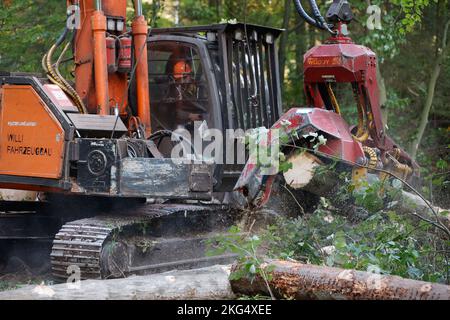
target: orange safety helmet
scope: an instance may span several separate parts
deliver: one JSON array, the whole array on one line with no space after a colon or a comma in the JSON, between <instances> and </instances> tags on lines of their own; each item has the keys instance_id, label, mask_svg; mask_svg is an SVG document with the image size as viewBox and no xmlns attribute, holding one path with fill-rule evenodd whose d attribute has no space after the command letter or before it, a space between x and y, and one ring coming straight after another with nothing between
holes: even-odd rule
<instances>
[{"instance_id":1,"label":"orange safety helmet","mask_svg":"<svg viewBox=\"0 0 450 320\"><path fill-rule=\"evenodd\" d=\"M186 74L190 74L192 71L190 64L184 60L179 60L181 61L176 62L174 66L173 75L176 80L179 80L186 76Z\"/></svg>"}]
</instances>

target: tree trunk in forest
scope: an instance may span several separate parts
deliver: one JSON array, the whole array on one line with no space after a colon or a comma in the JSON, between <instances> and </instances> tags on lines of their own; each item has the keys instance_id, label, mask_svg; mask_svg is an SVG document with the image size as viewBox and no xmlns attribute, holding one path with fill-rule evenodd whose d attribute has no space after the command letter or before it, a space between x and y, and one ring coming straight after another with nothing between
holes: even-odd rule
<instances>
[{"instance_id":1,"label":"tree trunk in forest","mask_svg":"<svg viewBox=\"0 0 450 320\"><path fill-rule=\"evenodd\" d=\"M383 123L385 127L386 126L388 125L388 112L386 104L387 102L387 92L384 78L381 72L381 67L379 59L378 60L376 66L377 77L377 81L379 88L379 96L380 100L379 101L381 109ZM385 7L385 12L389 12L389 7L388 9L389 3L387 2L384 3ZM371 6L372 4L370 0L366 0L366 3L367 7ZM369 30L366 26L365 31L366 37L370 30ZM386 131L386 128L382 129Z\"/></svg>"},{"instance_id":2,"label":"tree trunk in forest","mask_svg":"<svg viewBox=\"0 0 450 320\"><path fill-rule=\"evenodd\" d=\"M438 215L438 217L435 217L431 209L420 197L416 195L406 191L402 191L401 198L399 203L392 207L397 210L398 213L409 214L417 214L422 216L430 220L434 221L437 219L449 229L450 229L450 215L448 212L448 210L434 206L432 206L434 210Z\"/></svg>"},{"instance_id":3,"label":"tree trunk in forest","mask_svg":"<svg viewBox=\"0 0 450 320\"><path fill-rule=\"evenodd\" d=\"M268 260L263 264L263 268L270 267L274 269L270 273L271 279L267 281L272 292L276 298L304 300L412 300L450 300L450 286L402 278L397 276L388 276L367 272L303 264L294 262ZM252 281L246 277L230 281L234 293L253 296L258 294L269 295L270 293L265 281L259 275ZM235 264L232 270L236 268Z\"/></svg>"},{"instance_id":4,"label":"tree trunk in forest","mask_svg":"<svg viewBox=\"0 0 450 320\"><path fill-rule=\"evenodd\" d=\"M180 0L175 0L173 5L174 15L174 23L177 28L180 24L180 17L179 13L180 9Z\"/></svg>"},{"instance_id":5,"label":"tree trunk in forest","mask_svg":"<svg viewBox=\"0 0 450 320\"><path fill-rule=\"evenodd\" d=\"M209 7L214 8L215 8L215 12L217 21L218 24L220 22L221 18L220 10L221 0L209 0Z\"/></svg>"},{"instance_id":6,"label":"tree trunk in forest","mask_svg":"<svg viewBox=\"0 0 450 320\"><path fill-rule=\"evenodd\" d=\"M383 125L386 127L388 124L388 112L386 104L387 102L387 92L384 78L381 72L380 62L378 60L377 65L377 80L379 88L379 93L380 101L379 99L382 115L383 121ZM386 131L386 128L382 129Z\"/></svg>"},{"instance_id":7,"label":"tree trunk in forest","mask_svg":"<svg viewBox=\"0 0 450 320\"><path fill-rule=\"evenodd\" d=\"M450 24L450 20L446 23L442 40L442 47L438 54L436 59L428 86L427 95L426 101L420 118L420 122L417 135L412 144L411 151L410 153L412 158L415 159L427 125L430 111L433 103L437 81L440 75L442 64L447 53L448 43L447 45L448 31Z\"/></svg>"},{"instance_id":8,"label":"tree trunk in forest","mask_svg":"<svg viewBox=\"0 0 450 320\"><path fill-rule=\"evenodd\" d=\"M296 39L295 46L295 70L291 70L291 73L293 73L292 78L296 80L292 81L299 84L299 87L295 89L296 96L298 100L292 102L294 105L298 106L304 103L304 89L302 85L303 83L303 60L305 52L308 47L308 43L309 37L308 37L306 28L307 28L306 24L297 13L295 16L296 27L297 30L294 30ZM298 89L298 95L296 94Z\"/></svg>"},{"instance_id":9,"label":"tree trunk in forest","mask_svg":"<svg viewBox=\"0 0 450 320\"><path fill-rule=\"evenodd\" d=\"M20 190L0 189L0 200L11 201L36 201L38 194L37 192L28 191Z\"/></svg>"},{"instance_id":10,"label":"tree trunk in forest","mask_svg":"<svg viewBox=\"0 0 450 320\"><path fill-rule=\"evenodd\" d=\"M280 81L283 88L284 88L284 84L285 70L286 60L287 42L289 35L288 31L289 25L290 16L291 8L291 0L285 0L284 5L284 12L283 23L282 27L285 31L282 35L280 40L279 53L279 61L280 77Z\"/></svg>"}]
</instances>

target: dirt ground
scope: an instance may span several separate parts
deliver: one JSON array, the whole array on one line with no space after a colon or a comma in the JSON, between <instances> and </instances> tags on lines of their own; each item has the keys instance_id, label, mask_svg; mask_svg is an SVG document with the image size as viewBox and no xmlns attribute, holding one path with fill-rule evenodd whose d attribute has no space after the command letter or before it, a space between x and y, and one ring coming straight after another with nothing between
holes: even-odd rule
<instances>
[{"instance_id":1,"label":"dirt ground","mask_svg":"<svg viewBox=\"0 0 450 320\"><path fill-rule=\"evenodd\" d=\"M31 285L36 285L44 283L47 284L52 284L53 282L50 274L46 275L32 275L25 273L14 273L12 274L6 274L0 276L0 291L4 291L18 289L24 286Z\"/></svg>"},{"instance_id":2,"label":"dirt ground","mask_svg":"<svg viewBox=\"0 0 450 320\"><path fill-rule=\"evenodd\" d=\"M4 261L0 261L0 291L17 289L27 285L31 285L44 283L50 285L58 282L52 277L49 263L44 263L40 265L33 266L26 263L19 257L13 256L6 259L1 259Z\"/></svg>"}]
</instances>

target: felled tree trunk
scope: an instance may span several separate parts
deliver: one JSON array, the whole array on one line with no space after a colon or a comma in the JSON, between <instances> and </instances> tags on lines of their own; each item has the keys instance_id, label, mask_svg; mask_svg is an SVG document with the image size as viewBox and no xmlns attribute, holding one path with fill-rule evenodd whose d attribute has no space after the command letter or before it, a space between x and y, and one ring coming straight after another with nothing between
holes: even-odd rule
<instances>
[{"instance_id":1,"label":"felled tree trunk","mask_svg":"<svg viewBox=\"0 0 450 320\"><path fill-rule=\"evenodd\" d=\"M286 182L291 188L304 190L321 197L326 197L331 195L336 192L340 184L337 174L331 170L328 171L320 169L323 164L320 159L310 153L304 152L305 153L295 154L287 160L292 163L292 168L283 174ZM435 222L436 218L429 206L418 196L410 192L402 191L399 201L396 202L395 208L399 213L410 214L415 213ZM443 209L437 207L433 207L434 211L438 213L438 219L448 228L450 228L450 214Z\"/></svg>"},{"instance_id":2,"label":"felled tree trunk","mask_svg":"<svg viewBox=\"0 0 450 320\"><path fill-rule=\"evenodd\" d=\"M283 261L267 261L265 268L269 266L275 269L271 272L271 279L268 283L273 294L278 298L305 300L421 300L450 300L450 286L406 279L395 276L385 276L372 273L296 263ZM260 294L269 295L269 290L264 280L259 275L254 281L244 278L231 281L232 290L237 294L254 295Z\"/></svg>"},{"instance_id":3,"label":"felled tree trunk","mask_svg":"<svg viewBox=\"0 0 450 320\"><path fill-rule=\"evenodd\" d=\"M415 213L424 217L430 220L435 221L436 217L433 213L430 207L418 196L414 194L404 191L402 191L401 198L395 207L401 213ZM448 211L438 207L432 206L434 210L438 215L437 219L448 228L450 228L450 215Z\"/></svg>"},{"instance_id":4,"label":"felled tree trunk","mask_svg":"<svg viewBox=\"0 0 450 320\"><path fill-rule=\"evenodd\" d=\"M229 274L229 266L214 266L206 268L194 270L180 271L175 271L159 274L146 276L132 277L124 279L104 280L91 280L79 282L79 286L73 285L61 284L50 286L28 286L24 288L12 291L0 292L0 300L117 300L168 300L221 299L231 299L235 296L232 291L228 280Z\"/></svg>"}]
</instances>

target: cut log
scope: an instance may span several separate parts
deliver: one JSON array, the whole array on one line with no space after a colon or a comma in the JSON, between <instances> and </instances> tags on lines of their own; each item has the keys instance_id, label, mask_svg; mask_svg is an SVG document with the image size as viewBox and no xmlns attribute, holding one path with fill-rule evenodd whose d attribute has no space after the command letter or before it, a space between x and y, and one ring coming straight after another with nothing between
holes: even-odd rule
<instances>
[{"instance_id":1,"label":"cut log","mask_svg":"<svg viewBox=\"0 0 450 320\"><path fill-rule=\"evenodd\" d=\"M322 163L318 158L311 154L306 152L302 152L293 156L289 158L289 162L293 165L291 169L284 173L285 180L292 188L297 189L305 188L309 184L313 178L315 174L316 170Z\"/></svg>"},{"instance_id":2,"label":"cut log","mask_svg":"<svg viewBox=\"0 0 450 320\"><path fill-rule=\"evenodd\" d=\"M0 189L0 200L9 201L36 201L37 196L37 192L28 191L16 190L4 189Z\"/></svg>"},{"instance_id":3,"label":"cut log","mask_svg":"<svg viewBox=\"0 0 450 320\"><path fill-rule=\"evenodd\" d=\"M160 274L145 276L137 276L124 279L104 280L95 280L81 281L74 285L60 284L49 286L29 286L13 291L0 292L0 300L169 300L191 300L230 299L235 298L228 280L230 266L214 266L195 270L175 271Z\"/></svg>"},{"instance_id":4,"label":"cut log","mask_svg":"<svg viewBox=\"0 0 450 320\"><path fill-rule=\"evenodd\" d=\"M373 273L311 265L292 262L267 260L264 266L270 266L275 269L271 273L272 279L268 282L272 292L277 298L307 300L415 300L450 300L450 286L406 279L395 276L386 276ZM259 294L268 296L270 293L262 277L258 276L252 281L246 278L231 281L233 293L253 296ZM236 264L233 269L237 268Z\"/></svg>"},{"instance_id":5,"label":"cut log","mask_svg":"<svg viewBox=\"0 0 450 320\"><path fill-rule=\"evenodd\" d=\"M284 179L289 186L294 189L299 189L321 196L326 196L335 189L338 184L338 175L331 171L326 172L322 172L322 174L316 174L318 170L324 163L317 157L307 152L292 154L288 159L288 162L292 164L292 168L289 170L283 173Z\"/></svg>"}]
</instances>

